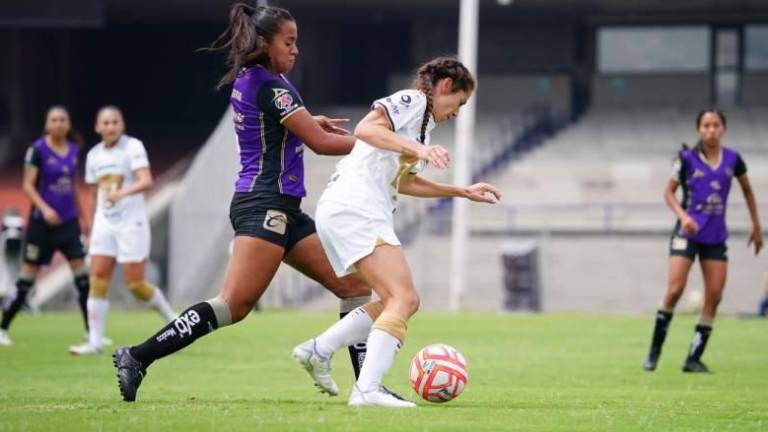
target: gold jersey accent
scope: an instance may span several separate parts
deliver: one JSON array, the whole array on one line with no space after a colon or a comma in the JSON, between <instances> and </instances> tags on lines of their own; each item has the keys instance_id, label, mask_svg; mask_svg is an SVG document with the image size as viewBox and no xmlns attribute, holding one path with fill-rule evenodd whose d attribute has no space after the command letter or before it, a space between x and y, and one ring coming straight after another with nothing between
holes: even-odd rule
<instances>
[{"instance_id":1,"label":"gold jersey accent","mask_svg":"<svg viewBox=\"0 0 768 432\"><path fill-rule=\"evenodd\" d=\"M99 188L108 191L112 191L120 189L123 185L124 177L119 174L107 174L98 178L97 183L98 181Z\"/></svg>"},{"instance_id":2,"label":"gold jersey accent","mask_svg":"<svg viewBox=\"0 0 768 432\"><path fill-rule=\"evenodd\" d=\"M400 182L404 175L409 173L418 165L419 161L418 157L406 155L401 155L399 158L399 166L396 172L395 177L391 183L395 190L399 192L399 186ZM396 195L392 198L396 200Z\"/></svg>"}]
</instances>

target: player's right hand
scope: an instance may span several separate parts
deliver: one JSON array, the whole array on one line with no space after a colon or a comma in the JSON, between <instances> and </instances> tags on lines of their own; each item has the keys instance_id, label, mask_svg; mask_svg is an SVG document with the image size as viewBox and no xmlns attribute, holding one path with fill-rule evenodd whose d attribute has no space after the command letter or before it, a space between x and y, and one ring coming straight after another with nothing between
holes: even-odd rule
<instances>
[{"instance_id":1,"label":"player's right hand","mask_svg":"<svg viewBox=\"0 0 768 432\"><path fill-rule=\"evenodd\" d=\"M50 225L59 225L63 222L60 217L56 211L50 208L42 210L43 217L46 222Z\"/></svg>"},{"instance_id":2,"label":"player's right hand","mask_svg":"<svg viewBox=\"0 0 768 432\"><path fill-rule=\"evenodd\" d=\"M426 161L440 169L444 169L450 167L450 155L446 149L438 145L430 145L428 146L421 146L418 153L418 158Z\"/></svg>"},{"instance_id":3,"label":"player's right hand","mask_svg":"<svg viewBox=\"0 0 768 432\"><path fill-rule=\"evenodd\" d=\"M700 228L694 219L687 215L682 218L681 222L683 230L690 234L696 234Z\"/></svg>"}]
</instances>

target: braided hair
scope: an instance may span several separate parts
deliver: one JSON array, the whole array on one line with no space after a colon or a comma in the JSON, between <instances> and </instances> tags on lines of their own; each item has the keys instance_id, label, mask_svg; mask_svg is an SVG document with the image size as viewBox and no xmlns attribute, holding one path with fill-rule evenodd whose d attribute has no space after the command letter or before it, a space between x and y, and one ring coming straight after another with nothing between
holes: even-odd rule
<instances>
[{"instance_id":1,"label":"braided hair","mask_svg":"<svg viewBox=\"0 0 768 432\"><path fill-rule=\"evenodd\" d=\"M268 45L279 32L283 21L296 21L288 10L276 7L262 6L255 7L244 3L234 3L230 9L228 28L211 45L207 50L216 51L228 50L226 64L230 69L220 80L217 85L217 89L233 82L242 68L257 65L267 66L270 61L268 50Z\"/></svg>"},{"instance_id":2,"label":"braided hair","mask_svg":"<svg viewBox=\"0 0 768 432\"><path fill-rule=\"evenodd\" d=\"M471 73L457 58L450 56L446 56L433 59L419 67L416 73L416 77L413 82L412 87L419 90L426 95L427 101L420 132L420 137L419 141L423 144L425 140L426 130L432 112L433 104L433 91L434 87L439 80L446 78L451 78L453 82L451 89L452 93L460 91L472 92L476 85L475 80Z\"/></svg>"}]
</instances>

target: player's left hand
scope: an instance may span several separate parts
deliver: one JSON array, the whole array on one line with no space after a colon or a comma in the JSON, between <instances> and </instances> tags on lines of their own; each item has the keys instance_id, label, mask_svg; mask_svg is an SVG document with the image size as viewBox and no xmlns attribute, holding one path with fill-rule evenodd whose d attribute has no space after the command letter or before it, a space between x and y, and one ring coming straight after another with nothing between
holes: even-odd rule
<instances>
[{"instance_id":1,"label":"player's left hand","mask_svg":"<svg viewBox=\"0 0 768 432\"><path fill-rule=\"evenodd\" d=\"M470 186L465 189L465 197L470 200L476 202L481 202L493 204L497 203L501 198L502 194L497 188L492 185L485 183L477 183Z\"/></svg>"},{"instance_id":2,"label":"player's left hand","mask_svg":"<svg viewBox=\"0 0 768 432\"><path fill-rule=\"evenodd\" d=\"M329 118L325 116L320 115L316 116L313 116L314 119L323 130L327 132L342 135L349 135L350 131L347 130L338 126L339 125L344 123L348 123L350 119Z\"/></svg>"},{"instance_id":3,"label":"player's left hand","mask_svg":"<svg viewBox=\"0 0 768 432\"><path fill-rule=\"evenodd\" d=\"M756 255L759 253L763 246L763 240L761 231L758 227L757 229L753 229L748 241L748 246L754 244L755 254Z\"/></svg>"},{"instance_id":4,"label":"player's left hand","mask_svg":"<svg viewBox=\"0 0 768 432\"><path fill-rule=\"evenodd\" d=\"M123 198L124 194L122 193L122 189L119 189L115 190L108 191L105 200L109 206L113 205Z\"/></svg>"}]
</instances>

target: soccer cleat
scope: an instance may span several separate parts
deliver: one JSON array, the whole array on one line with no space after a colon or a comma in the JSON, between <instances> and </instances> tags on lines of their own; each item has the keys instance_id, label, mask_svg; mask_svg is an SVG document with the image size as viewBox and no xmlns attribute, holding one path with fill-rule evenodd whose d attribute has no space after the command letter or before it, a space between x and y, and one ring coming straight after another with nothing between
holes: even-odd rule
<instances>
[{"instance_id":1,"label":"soccer cleat","mask_svg":"<svg viewBox=\"0 0 768 432\"><path fill-rule=\"evenodd\" d=\"M698 360L687 359L684 364L682 368L682 372L695 373L712 373L705 364Z\"/></svg>"},{"instance_id":2,"label":"soccer cleat","mask_svg":"<svg viewBox=\"0 0 768 432\"><path fill-rule=\"evenodd\" d=\"M115 350L113 354L113 363L117 370L117 375L120 393L124 401L129 402L135 401L137 390L146 374L146 370L141 363L130 354L129 347L122 347Z\"/></svg>"},{"instance_id":3,"label":"soccer cleat","mask_svg":"<svg viewBox=\"0 0 768 432\"><path fill-rule=\"evenodd\" d=\"M408 401L407 399L392 391L382 385L381 387L381 391L390 395L394 397L399 400L404 401Z\"/></svg>"},{"instance_id":4,"label":"soccer cleat","mask_svg":"<svg viewBox=\"0 0 768 432\"><path fill-rule=\"evenodd\" d=\"M98 355L102 353L103 348L94 346L88 343L84 343L79 345L69 347L69 353L75 356L79 356Z\"/></svg>"},{"instance_id":5,"label":"soccer cleat","mask_svg":"<svg viewBox=\"0 0 768 432\"><path fill-rule=\"evenodd\" d=\"M8 334L6 330L0 330L0 346L9 346L13 345L13 343Z\"/></svg>"},{"instance_id":6,"label":"soccer cleat","mask_svg":"<svg viewBox=\"0 0 768 432\"><path fill-rule=\"evenodd\" d=\"M400 397L388 391L384 391L381 387L378 389L366 392L361 392L356 384L355 384L349 398L348 403L349 406L358 407L373 407L404 408L415 408L416 404Z\"/></svg>"},{"instance_id":7,"label":"soccer cleat","mask_svg":"<svg viewBox=\"0 0 768 432\"><path fill-rule=\"evenodd\" d=\"M338 395L338 386L330 375L331 369L331 357L325 358L321 357L316 351L315 346L315 340L311 339L295 347L292 353L293 358L305 368L314 381L316 386L324 393L334 396Z\"/></svg>"},{"instance_id":8,"label":"soccer cleat","mask_svg":"<svg viewBox=\"0 0 768 432\"><path fill-rule=\"evenodd\" d=\"M658 361L660 356L660 352L650 351L646 359L643 364L643 369L647 371L654 371L657 367Z\"/></svg>"}]
</instances>

